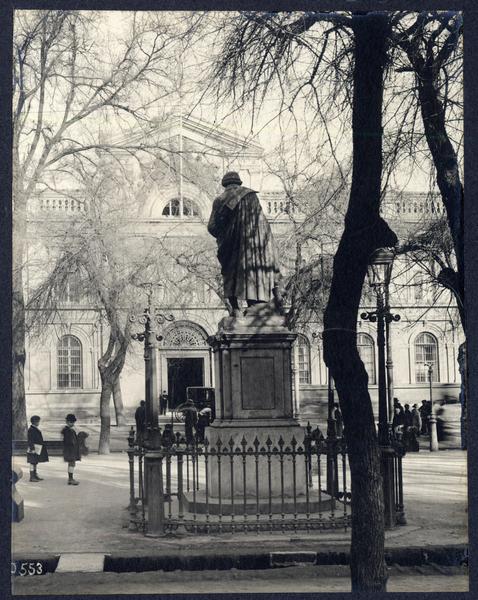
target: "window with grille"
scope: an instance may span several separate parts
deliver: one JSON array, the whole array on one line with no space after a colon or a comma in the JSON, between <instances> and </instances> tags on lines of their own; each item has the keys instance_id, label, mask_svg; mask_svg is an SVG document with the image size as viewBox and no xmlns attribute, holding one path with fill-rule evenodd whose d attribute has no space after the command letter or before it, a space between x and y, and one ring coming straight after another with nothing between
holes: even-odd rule
<instances>
[{"instance_id":1,"label":"window with grille","mask_svg":"<svg viewBox=\"0 0 478 600\"><path fill-rule=\"evenodd\" d=\"M438 345L437 339L432 334L424 332L418 335L415 341L415 368L416 382L421 383L429 382L429 365L431 364L433 369L432 374L432 381L439 382Z\"/></svg>"},{"instance_id":2,"label":"window with grille","mask_svg":"<svg viewBox=\"0 0 478 600\"><path fill-rule=\"evenodd\" d=\"M174 198L169 201L165 206L162 212L162 215L168 217L199 217L200 213L198 208L196 204L191 200L187 198L183 199L182 204L179 198Z\"/></svg>"},{"instance_id":3,"label":"window with grille","mask_svg":"<svg viewBox=\"0 0 478 600\"><path fill-rule=\"evenodd\" d=\"M369 384L373 385L376 384L375 361L375 347L373 339L368 334L362 333L357 334L357 348L361 359L364 364L366 370L369 378Z\"/></svg>"},{"instance_id":4,"label":"window with grille","mask_svg":"<svg viewBox=\"0 0 478 600\"><path fill-rule=\"evenodd\" d=\"M306 337L299 334L298 339L298 351L299 373L299 384L310 384L311 380L310 375L310 346L308 341Z\"/></svg>"},{"instance_id":5,"label":"window with grille","mask_svg":"<svg viewBox=\"0 0 478 600\"><path fill-rule=\"evenodd\" d=\"M77 272L71 272L67 277L64 287L59 291L59 298L60 302L70 304L79 304L84 298L84 293L83 284L81 280L80 274Z\"/></svg>"},{"instance_id":6,"label":"window with grille","mask_svg":"<svg viewBox=\"0 0 478 600\"><path fill-rule=\"evenodd\" d=\"M58 388L66 389L73 388L82 388L82 349L81 342L75 337L71 335L67 335L62 337L59 341L57 349L57 380Z\"/></svg>"},{"instance_id":7,"label":"window with grille","mask_svg":"<svg viewBox=\"0 0 478 600\"><path fill-rule=\"evenodd\" d=\"M424 285L422 277L420 275L415 277L412 281L413 296L413 300L418 301L423 301L424 299Z\"/></svg>"}]
</instances>

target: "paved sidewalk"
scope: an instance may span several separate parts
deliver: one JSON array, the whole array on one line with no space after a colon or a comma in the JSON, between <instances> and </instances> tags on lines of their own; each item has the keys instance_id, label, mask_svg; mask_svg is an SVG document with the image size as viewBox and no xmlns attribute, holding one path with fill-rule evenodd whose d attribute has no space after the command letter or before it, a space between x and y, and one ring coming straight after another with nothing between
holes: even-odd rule
<instances>
[{"instance_id":1,"label":"paved sidewalk","mask_svg":"<svg viewBox=\"0 0 478 600\"><path fill-rule=\"evenodd\" d=\"M35 484L28 482L28 470L26 462L22 457L15 457L25 473L17 487L25 502L25 519L12 525L12 550L15 557L28 558L66 553L108 553L124 556L167 554L177 551L183 553L215 553L235 550L240 551L308 549L321 550L337 548L346 551L350 541L350 532L279 533L269 534L204 535L153 539L131 532L125 527L128 515L126 509L129 499L128 463L126 454L117 453L104 456L91 454L83 459L75 471L75 476L80 482L79 486L67 486L66 465L61 457L52 457L50 462L39 467L39 474L45 480ZM408 524L386 533L386 548L467 544L467 498L466 453L461 451L444 451L436 453L423 452L407 455L404 460L404 484L406 513Z\"/></svg>"}]
</instances>

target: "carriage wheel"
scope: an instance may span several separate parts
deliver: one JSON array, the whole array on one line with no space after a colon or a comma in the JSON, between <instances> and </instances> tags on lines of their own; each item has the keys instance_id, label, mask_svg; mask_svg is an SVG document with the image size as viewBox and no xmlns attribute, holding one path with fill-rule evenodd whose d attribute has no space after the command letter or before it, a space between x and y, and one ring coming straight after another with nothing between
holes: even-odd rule
<instances>
[{"instance_id":1,"label":"carriage wheel","mask_svg":"<svg viewBox=\"0 0 478 600\"><path fill-rule=\"evenodd\" d=\"M174 418L176 422L180 423L184 423L185 419L185 415L183 411L184 405L185 404L181 404L174 409Z\"/></svg>"}]
</instances>

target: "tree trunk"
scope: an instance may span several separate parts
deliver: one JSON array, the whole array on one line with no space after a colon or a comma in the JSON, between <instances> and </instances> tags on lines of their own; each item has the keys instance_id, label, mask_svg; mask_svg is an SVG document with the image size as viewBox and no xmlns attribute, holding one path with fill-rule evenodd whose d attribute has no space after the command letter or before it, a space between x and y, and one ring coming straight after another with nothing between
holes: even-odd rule
<instances>
[{"instance_id":1,"label":"tree trunk","mask_svg":"<svg viewBox=\"0 0 478 600\"><path fill-rule=\"evenodd\" d=\"M464 315L464 225L463 221L464 209L463 189L460 178L457 156L446 130L446 116L443 104L439 97L439 93L432 66L421 70L418 76L418 92L421 112L427 143L431 153L436 170L437 182L447 214L447 218L453 240L457 263L458 283L458 289L454 293L460 308L460 316L465 330Z\"/></svg>"},{"instance_id":2,"label":"tree trunk","mask_svg":"<svg viewBox=\"0 0 478 600\"><path fill-rule=\"evenodd\" d=\"M25 305L23 283L23 273L25 257L26 221L26 202L18 187L17 177L14 168L13 187L13 197L14 201L12 238L12 434L14 440L25 440L27 435L27 423L25 389L24 370L26 354L25 343L26 330L25 325Z\"/></svg>"},{"instance_id":3,"label":"tree trunk","mask_svg":"<svg viewBox=\"0 0 478 600\"><path fill-rule=\"evenodd\" d=\"M344 431L348 448L352 487L352 518L351 571L352 591L385 591L387 578L384 556L384 511L379 449L371 401L368 389L368 376L358 353L356 342L357 318L363 284L370 255L376 248L395 245L398 239L379 215L382 165L382 110L384 67L387 59L388 18L383 14L354 15L355 50L353 114L353 170L351 190L343 235L334 258L332 284L328 303L324 316L324 358L336 385L344 421Z\"/></svg>"},{"instance_id":4,"label":"tree trunk","mask_svg":"<svg viewBox=\"0 0 478 600\"><path fill-rule=\"evenodd\" d=\"M110 409L110 402L113 389L113 382L111 377L106 368L100 371L102 386L100 398L100 419L101 423L98 454L110 454L110 428L111 424Z\"/></svg>"},{"instance_id":5,"label":"tree trunk","mask_svg":"<svg viewBox=\"0 0 478 600\"><path fill-rule=\"evenodd\" d=\"M126 425L126 419L124 413L124 409L122 397L121 385L119 376L114 380L113 389L113 402L115 411L116 423L117 426Z\"/></svg>"}]
</instances>

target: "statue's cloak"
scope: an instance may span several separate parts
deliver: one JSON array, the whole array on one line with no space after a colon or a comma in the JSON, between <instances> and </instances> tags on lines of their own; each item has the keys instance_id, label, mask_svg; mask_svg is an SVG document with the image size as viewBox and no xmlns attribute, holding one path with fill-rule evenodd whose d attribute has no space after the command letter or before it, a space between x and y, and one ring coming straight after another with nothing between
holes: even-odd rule
<instances>
[{"instance_id":1,"label":"statue's cloak","mask_svg":"<svg viewBox=\"0 0 478 600\"><path fill-rule=\"evenodd\" d=\"M241 186L231 186L226 189L223 194L215 199L208 225L208 232L216 238L218 249L218 256L224 283L224 296L268 302L272 297L272 290L278 283L280 275L272 232L255 191Z\"/></svg>"}]
</instances>

